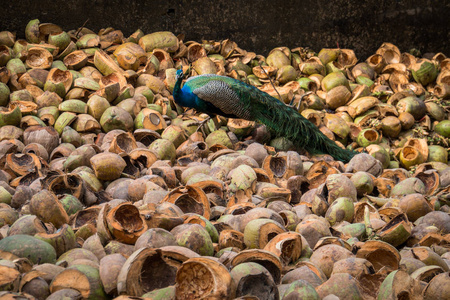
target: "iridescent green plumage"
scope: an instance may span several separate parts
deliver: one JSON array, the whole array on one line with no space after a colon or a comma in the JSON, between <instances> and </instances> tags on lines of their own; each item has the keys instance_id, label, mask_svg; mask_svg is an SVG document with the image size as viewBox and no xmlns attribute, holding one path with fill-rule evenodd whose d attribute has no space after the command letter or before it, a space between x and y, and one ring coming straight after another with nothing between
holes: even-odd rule
<instances>
[{"instance_id":1,"label":"iridescent green plumage","mask_svg":"<svg viewBox=\"0 0 450 300\"><path fill-rule=\"evenodd\" d=\"M261 122L273 130L280 136L284 136L300 147L312 154L329 154L338 160L347 162L354 156L355 152L340 148L337 144L328 138L312 123L306 119L294 109L255 87L229 77L214 75L202 75L189 78L181 90L182 73L180 69L177 73L177 83L174 89L174 99L179 105L194 108L202 112Z\"/></svg>"}]
</instances>

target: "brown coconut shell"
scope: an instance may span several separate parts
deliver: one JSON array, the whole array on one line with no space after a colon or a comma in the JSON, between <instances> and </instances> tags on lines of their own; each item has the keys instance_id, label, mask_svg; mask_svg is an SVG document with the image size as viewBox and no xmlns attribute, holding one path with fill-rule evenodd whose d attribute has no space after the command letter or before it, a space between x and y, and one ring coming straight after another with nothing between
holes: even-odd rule
<instances>
[{"instance_id":1,"label":"brown coconut shell","mask_svg":"<svg viewBox=\"0 0 450 300\"><path fill-rule=\"evenodd\" d=\"M141 216L138 209L134 205L127 203L123 203L111 209L108 213L106 217L107 218L108 228L113 236L120 242L128 244L134 244L139 236L143 234L147 229L147 224Z\"/></svg>"},{"instance_id":2,"label":"brown coconut shell","mask_svg":"<svg viewBox=\"0 0 450 300\"><path fill-rule=\"evenodd\" d=\"M210 205L207 197L203 190L197 187L191 186L184 187L178 187L173 190L164 198L163 202L167 202L172 203L178 206L183 212L188 213L196 213L208 219L210 218Z\"/></svg>"},{"instance_id":3,"label":"brown coconut shell","mask_svg":"<svg viewBox=\"0 0 450 300\"><path fill-rule=\"evenodd\" d=\"M399 268L400 258L401 258L398 250L389 244L381 241L367 241L359 248L356 254L356 258L362 258L366 259L371 262L376 272L384 267L388 270L396 270Z\"/></svg>"},{"instance_id":4,"label":"brown coconut shell","mask_svg":"<svg viewBox=\"0 0 450 300\"><path fill-rule=\"evenodd\" d=\"M188 299L193 297L212 298L221 299L232 298L235 292L232 288L232 278L226 267L222 264L210 258L202 257L192 258L183 263L176 273L176 298L183 299Z\"/></svg>"}]
</instances>

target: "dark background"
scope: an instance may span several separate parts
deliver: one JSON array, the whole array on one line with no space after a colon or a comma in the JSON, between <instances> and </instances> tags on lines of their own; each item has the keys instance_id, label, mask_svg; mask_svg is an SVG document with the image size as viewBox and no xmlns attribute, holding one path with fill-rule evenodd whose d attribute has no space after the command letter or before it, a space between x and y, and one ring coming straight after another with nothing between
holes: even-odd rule
<instances>
[{"instance_id":1,"label":"dark background","mask_svg":"<svg viewBox=\"0 0 450 300\"><path fill-rule=\"evenodd\" d=\"M155 0L149 1L127 0L77 0L73 1L25 0L6 1L0 0L0 31L5 30L16 32L19 37L24 37L24 30L28 20L37 18L42 22L50 22L62 26L64 30L76 29L89 19L86 27L96 31L102 28L111 27L122 30L126 37L139 28L146 33L164 30L186 34L186 40L195 40L210 39L219 40L228 38L237 42L241 48L265 55L273 48L278 46L299 47L309 47L316 51L324 47L335 47L354 49L358 58L363 59L374 53L383 42L393 42L404 52L416 48L423 52L442 52L450 57L450 0L423 1L405 0L390 1L334 0L278 0L266 1L244 0L217 0L213 1L185 0Z\"/></svg>"}]
</instances>

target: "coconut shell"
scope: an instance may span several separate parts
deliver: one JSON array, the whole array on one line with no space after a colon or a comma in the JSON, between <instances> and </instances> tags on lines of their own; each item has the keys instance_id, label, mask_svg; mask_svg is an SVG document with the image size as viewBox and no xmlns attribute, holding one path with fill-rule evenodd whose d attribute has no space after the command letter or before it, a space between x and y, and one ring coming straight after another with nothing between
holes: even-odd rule
<instances>
[{"instance_id":1,"label":"coconut shell","mask_svg":"<svg viewBox=\"0 0 450 300\"><path fill-rule=\"evenodd\" d=\"M232 287L232 279L230 274L224 265L214 260L207 258L200 257L198 258L192 258L183 263L181 267L178 270L176 276L176 298L188 298L194 295L202 297L221 298L231 298L234 294Z\"/></svg>"}]
</instances>

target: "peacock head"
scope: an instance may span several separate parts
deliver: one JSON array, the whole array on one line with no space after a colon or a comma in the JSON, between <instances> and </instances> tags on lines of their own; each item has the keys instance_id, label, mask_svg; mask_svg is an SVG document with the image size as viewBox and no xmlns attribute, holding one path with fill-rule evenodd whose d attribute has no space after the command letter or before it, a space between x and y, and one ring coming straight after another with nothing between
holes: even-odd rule
<instances>
[{"instance_id":1,"label":"peacock head","mask_svg":"<svg viewBox=\"0 0 450 300\"><path fill-rule=\"evenodd\" d=\"M182 69L180 69L176 71L176 79L178 80L182 80L184 78L184 74Z\"/></svg>"}]
</instances>

